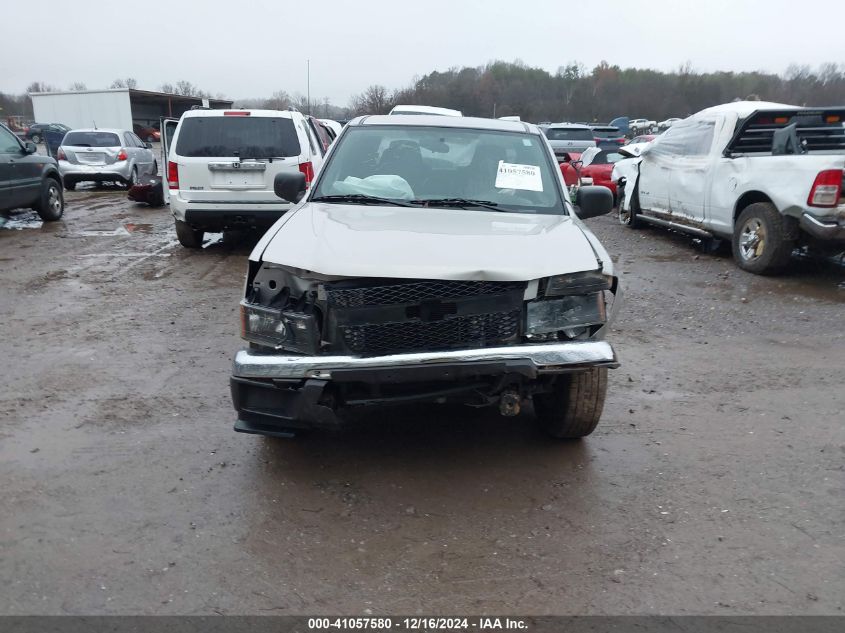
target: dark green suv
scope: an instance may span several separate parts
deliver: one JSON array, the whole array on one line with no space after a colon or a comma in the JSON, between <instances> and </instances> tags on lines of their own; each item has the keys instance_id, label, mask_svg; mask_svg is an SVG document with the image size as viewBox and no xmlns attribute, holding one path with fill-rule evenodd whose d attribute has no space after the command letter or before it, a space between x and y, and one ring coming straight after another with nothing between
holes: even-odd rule
<instances>
[{"instance_id":1,"label":"dark green suv","mask_svg":"<svg viewBox=\"0 0 845 633\"><path fill-rule=\"evenodd\" d=\"M50 157L36 154L37 148L33 142L23 142L5 126L0 123L0 212L18 208L34 208L44 221L54 221L60 219L64 210L63 187L56 161Z\"/></svg>"}]
</instances>

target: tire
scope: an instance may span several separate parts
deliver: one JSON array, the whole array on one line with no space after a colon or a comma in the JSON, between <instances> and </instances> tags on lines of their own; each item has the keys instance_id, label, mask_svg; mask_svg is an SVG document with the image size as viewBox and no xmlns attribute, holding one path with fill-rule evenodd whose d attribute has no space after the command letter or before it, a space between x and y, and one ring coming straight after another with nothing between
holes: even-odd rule
<instances>
[{"instance_id":1,"label":"tire","mask_svg":"<svg viewBox=\"0 0 845 633\"><path fill-rule=\"evenodd\" d=\"M638 195L638 183L633 191L629 210L623 210L624 200L624 187L619 193L618 220L622 225L632 229L638 229L643 227L643 222L638 218L640 209Z\"/></svg>"},{"instance_id":2,"label":"tire","mask_svg":"<svg viewBox=\"0 0 845 633\"><path fill-rule=\"evenodd\" d=\"M178 240L183 247L195 249L201 248L205 231L194 229L189 225L184 222L179 220L175 220L175 227Z\"/></svg>"},{"instance_id":3,"label":"tire","mask_svg":"<svg viewBox=\"0 0 845 633\"><path fill-rule=\"evenodd\" d=\"M39 201L35 209L43 221L57 221L62 217L64 209L63 188L57 179L47 177L43 182L41 194Z\"/></svg>"},{"instance_id":4,"label":"tire","mask_svg":"<svg viewBox=\"0 0 845 633\"><path fill-rule=\"evenodd\" d=\"M36 144L36 145L41 143L41 138L39 134L33 134L31 137L31 141Z\"/></svg>"},{"instance_id":5,"label":"tire","mask_svg":"<svg viewBox=\"0 0 845 633\"><path fill-rule=\"evenodd\" d=\"M601 367L558 377L551 393L535 395L533 399L535 411L540 424L552 437L573 439L587 436L593 432L599 422L603 409L607 388L607 368Z\"/></svg>"},{"instance_id":6,"label":"tire","mask_svg":"<svg viewBox=\"0 0 845 633\"><path fill-rule=\"evenodd\" d=\"M64 186L65 190L70 191L74 191L77 183L73 181L66 181L68 180L64 181Z\"/></svg>"},{"instance_id":7,"label":"tire","mask_svg":"<svg viewBox=\"0 0 845 633\"><path fill-rule=\"evenodd\" d=\"M772 203L758 202L750 205L743 210L735 224L732 239L733 256L738 266L749 272L762 275L770 275L782 272L788 265L797 240L788 231L787 221Z\"/></svg>"},{"instance_id":8,"label":"tire","mask_svg":"<svg viewBox=\"0 0 845 633\"><path fill-rule=\"evenodd\" d=\"M128 189L137 184L138 180L138 176L137 167L133 167L129 178L125 179L124 183L127 189Z\"/></svg>"}]
</instances>

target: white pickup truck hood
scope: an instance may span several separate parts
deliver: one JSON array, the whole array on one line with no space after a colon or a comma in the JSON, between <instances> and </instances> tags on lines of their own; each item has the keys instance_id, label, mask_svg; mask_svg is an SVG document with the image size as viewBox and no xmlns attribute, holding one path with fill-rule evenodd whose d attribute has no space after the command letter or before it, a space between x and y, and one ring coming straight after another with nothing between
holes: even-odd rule
<instances>
[{"instance_id":1,"label":"white pickup truck hood","mask_svg":"<svg viewBox=\"0 0 845 633\"><path fill-rule=\"evenodd\" d=\"M253 255L254 259L332 276L517 281L595 269L599 266L599 256L607 257L602 248L598 257L591 243L598 242L570 216L524 214L448 208L413 208L307 203L282 218L257 245Z\"/></svg>"}]
</instances>

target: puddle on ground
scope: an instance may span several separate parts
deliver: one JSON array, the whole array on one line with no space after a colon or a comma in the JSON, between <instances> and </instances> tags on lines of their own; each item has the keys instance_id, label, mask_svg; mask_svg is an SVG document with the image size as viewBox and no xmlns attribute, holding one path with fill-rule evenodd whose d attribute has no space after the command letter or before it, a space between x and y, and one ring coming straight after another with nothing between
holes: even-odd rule
<instances>
[{"instance_id":1,"label":"puddle on ground","mask_svg":"<svg viewBox=\"0 0 845 633\"><path fill-rule=\"evenodd\" d=\"M111 230L89 230L75 231L69 235L73 237L108 237L129 236L130 232L125 227L121 226Z\"/></svg>"},{"instance_id":2,"label":"puddle on ground","mask_svg":"<svg viewBox=\"0 0 845 633\"><path fill-rule=\"evenodd\" d=\"M148 223L125 223L124 226L125 230L130 233L142 233L147 234L152 233L153 229L153 225Z\"/></svg>"},{"instance_id":3,"label":"puddle on ground","mask_svg":"<svg viewBox=\"0 0 845 633\"><path fill-rule=\"evenodd\" d=\"M7 215L0 215L0 228L10 230L39 229L43 226L43 222L35 211L26 211L19 213L14 213Z\"/></svg>"}]
</instances>

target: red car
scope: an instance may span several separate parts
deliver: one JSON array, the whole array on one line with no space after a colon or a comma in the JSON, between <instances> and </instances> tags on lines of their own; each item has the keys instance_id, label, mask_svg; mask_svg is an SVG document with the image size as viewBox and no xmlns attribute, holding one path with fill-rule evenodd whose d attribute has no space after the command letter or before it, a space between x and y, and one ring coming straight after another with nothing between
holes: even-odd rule
<instances>
[{"instance_id":1,"label":"red car","mask_svg":"<svg viewBox=\"0 0 845 633\"><path fill-rule=\"evenodd\" d=\"M590 165L580 168L580 174L582 178L592 178L593 185L606 187L611 190L614 198L616 204L617 190L616 184L612 179L613 164L624 158L622 154L613 151L603 150L594 157ZM580 154L572 153L569 157L569 162L560 162L560 168L567 186L577 184L578 177L575 168L569 163L580 160Z\"/></svg>"},{"instance_id":2,"label":"red car","mask_svg":"<svg viewBox=\"0 0 845 633\"><path fill-rule=\"evenodd\" d=\"M160 141L160 131L152 127L146 126L136 123L132 125L134 133L143 140L147 142L156 142Z\"/></svg>"}]
</instances>

